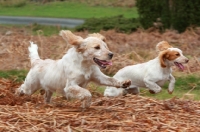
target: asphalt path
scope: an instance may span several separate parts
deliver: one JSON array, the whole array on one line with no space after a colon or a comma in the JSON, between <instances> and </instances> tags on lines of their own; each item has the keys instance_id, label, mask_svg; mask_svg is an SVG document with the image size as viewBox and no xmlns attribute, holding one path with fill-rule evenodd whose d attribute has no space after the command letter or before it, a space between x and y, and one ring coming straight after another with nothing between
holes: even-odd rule
<instances>
[{"instance_id":1,"label":"asphalt path","mask_svg":"<svg viewBox=\"0 0 200 132\"><path fill-rule=\"evenodd\" d=\"M58 26L64 27L73 28L84 23L84 20L79 19L57 18L53 18L37 17L22 17L6 16L0 16L0 24L7 24L18 25L16 24L23 25L29 25L35 23L43 25L47 25Z\"/></svg>"}]
</instances>

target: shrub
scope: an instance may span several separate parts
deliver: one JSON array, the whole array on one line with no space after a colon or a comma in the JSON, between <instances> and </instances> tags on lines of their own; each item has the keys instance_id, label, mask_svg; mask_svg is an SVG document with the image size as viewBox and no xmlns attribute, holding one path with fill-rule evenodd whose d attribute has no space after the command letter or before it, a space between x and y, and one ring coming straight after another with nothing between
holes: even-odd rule
<instances>
[{"instance_id":1,"label":"shrub","mask_svg":"<svg viewBox=\"0 0 200 132\"><path fill-rule=\"evenodd\" d=\"M77 29L74 30L78 31L82 31L87 30L91 32L99 32L100 30L104 30L106 31L111 29L115 29L118 32L122 32L129 33L136 30L141 26L136 18L125 18L121 15L119 16L112 17L96 18L91 18L86 20L85 23L75 28Z\"/></svg>"}]
</instances>

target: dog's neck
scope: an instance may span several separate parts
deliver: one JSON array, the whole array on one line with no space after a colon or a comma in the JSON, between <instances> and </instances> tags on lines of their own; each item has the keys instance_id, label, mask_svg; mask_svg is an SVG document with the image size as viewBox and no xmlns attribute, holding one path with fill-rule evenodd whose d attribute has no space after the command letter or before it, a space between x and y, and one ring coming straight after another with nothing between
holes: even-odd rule
<instances>
[{"instance_id":1,"label":"dog's neck","mask_svg":"<svg viewBox=\"0 0 200 132\"><path fill-rule=\"evenodd\" d=\"M72 55L72 57L70 57L70 58L72 62L72 63L76 63L77 66L79 64L82 68L83 69L90 69L88 68L94 64L92 59L87 57L85 57L87 58L83 57L82 53L78 52L77 52L76 48L72 47L74 48L69 49L68 53L66 53Z\"/></svg>"},{"instance_id":2,"label":"dog's neck","mask_svg":"<svg viewBox=\"0 0 200 132\"><path fill-rule=\"evenodd\" d=\"M157 57L153 60L155 60L159 63L156 64L159 64L159 68L160 66L162 70L163 68L163 71L167 71L171 70L171 65L168 60L164 60L164 62L166 66L167 67L162 67L160 61L159 57Z\"/></svg>"},{"instance_id":3,"label":"dog's neck","mask_svg":"<svg viewBox=\"0 0 200 132\"><path fill-rule=\"evenodd\" d=\"M167 60L165 60L166 68L170 69L173 65Z\"/></svg>"}]
</instances>

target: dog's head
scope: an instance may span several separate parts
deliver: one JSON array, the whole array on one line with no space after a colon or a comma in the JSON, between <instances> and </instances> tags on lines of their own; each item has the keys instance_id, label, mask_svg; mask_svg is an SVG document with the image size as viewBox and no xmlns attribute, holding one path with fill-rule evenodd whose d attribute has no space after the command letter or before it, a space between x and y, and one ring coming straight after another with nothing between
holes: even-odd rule
<instances>
[{"instance_id":1,"label":"dog's head","mask_svg":"<svg viewBox=\"0 0 200 132\"><path fill-rule=\"evenodd\" d=\"M163 41L159 42L156 46L156 52L160 52L168 49L169 48L174 48L166 41Z\"/></svg>"},{"instance_id":2,"label":"dog's head","mask_svg":"<svg viewBox=\"0 0 200 132\"><path fill-rule=\"evenodd\" d=\"M62 30L60 33L60 34L66 42L74 46L75 47L77 52L81 53L84 59L90 61L90 60L102 68L106 68L106 66L111 65L112 65L112 62L110 60L112 59L113 55L114 54L110 51L109 50L106 43L103 41L105 41L105 37L100 34L97 33L88 35L88 37L84 39L82 37L74 35L71 31L67 30Z\"/></svg>"},{"instance_id":3,"label":"dog's head","mask_svg":"<svg viewBox=\"0 0 200 132\"><path fill-rule=\"evenodd\" d=\"M188 63L189 60L183 55L181 50L177 48L169 48L165 50L160 52L159 54L160 64L161 62L161 67L165 68L165 67L169 66L173 66L174 65L178 67L179 69L184 70L184 68L183 64Z\"/></svg>"}]
</instances>

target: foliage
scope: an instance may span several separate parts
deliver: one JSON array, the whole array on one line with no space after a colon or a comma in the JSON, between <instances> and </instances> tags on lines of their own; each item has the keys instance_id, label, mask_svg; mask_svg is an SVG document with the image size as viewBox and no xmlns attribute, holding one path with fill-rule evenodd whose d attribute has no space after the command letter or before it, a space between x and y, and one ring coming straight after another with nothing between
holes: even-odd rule
<instances>
[{"instance_id":1,"label":"foliage","mask_svg":"<svg viewBox=\"0 0 200 132\"><path fill-rule=\"evenodd\" d=\"M173 28L181 32L185 31L187 27L192 26L199 26L200 24L200 17L199 19L200 12L200 8L198 8L200 5L200 1L192 0L188 1L182 0L147 0L149 1L143 0L137 0L136 6L138 7L139 19L143 27L146 29L150 27L157 25L155 24L161 23L160 27L167 29L168 28Z\"/></svg>"},{"instance_id":2,"label":"foliage","mask_svg":"<svg viewBox=\"0 0 200 132\"><path fill-rule=\"evenodd\" d=\"M152 26L153 26L153 22L155 22L157 18L159 18L161 15L161 8L162 8L159 1L157 0L147 0L149 1L143 0L137 0L136 7L137 5L139 15L139 19L143 27L146 29Z\"/></svg>"},{"instance_id":3,"label":"foliage","mask_svg":"<svg viewBox=\"0 0 200 132\"><path fill-rule=\"evenodd\" d=\"M0 5L4 7L22 7L26 5L26 0L0 0Z\"/></svg>"},{"instance_id":4,"label":"foliage","mask_svg":"<svg viewBox=\"0 0 200 132\"><path fill-rule=\"evenodd\" d=\"M78 31L82 31L87 30L91 32L99 32L100 30L104 30L106 31L111 29L115 29L118 32L123 32L128 33L138 30L136 29L140 27L140 25L137 19L135 18L125 18L121 15L119 16L111 17L95 18L91 18L86 20L85 23L75 28L77 29L74 30Z\"/></svg>"}]
</instances>

